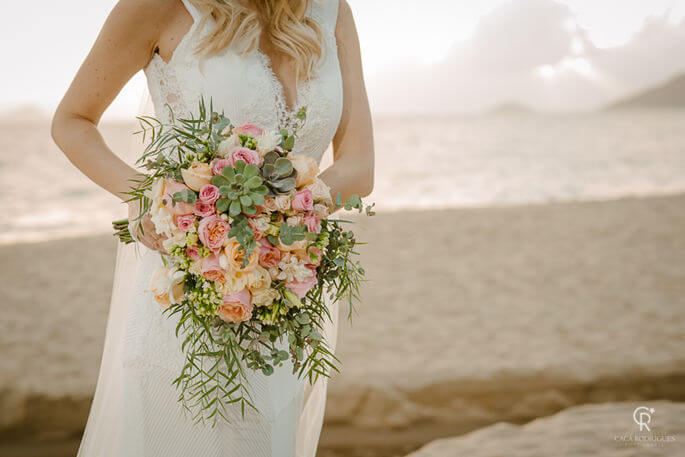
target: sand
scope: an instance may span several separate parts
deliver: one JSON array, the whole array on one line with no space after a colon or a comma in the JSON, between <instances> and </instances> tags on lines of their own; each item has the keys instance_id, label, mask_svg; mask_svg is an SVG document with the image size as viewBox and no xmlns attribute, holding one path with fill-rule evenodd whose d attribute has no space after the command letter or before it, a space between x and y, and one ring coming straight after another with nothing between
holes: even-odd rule
<instances>
[{"instance_id":1,"label":"sand","mask_svg":"<svg viewBox=\"0 0 685 457\"><path fill-rule=\"evenodd\" d=\"M332 381L320 456L403 455L436 438L454 436L502 421L521 424L579 404L663 399L685 401L685 211L685 195L591 203L569 203L522 207L388 213L359 221L359 239L370 243L361 248L369 279L363 290L364 301L353 326L343 325L338 351L344 363L343 373ZM97 376L113 268L114 240L106 235L0 247L4 315L0 325L0 439L8 443L28 436L33 444L48 440L77 440L84 424ZM10 455L23 455L16 444Z\"/></svg>"}]
</instances>

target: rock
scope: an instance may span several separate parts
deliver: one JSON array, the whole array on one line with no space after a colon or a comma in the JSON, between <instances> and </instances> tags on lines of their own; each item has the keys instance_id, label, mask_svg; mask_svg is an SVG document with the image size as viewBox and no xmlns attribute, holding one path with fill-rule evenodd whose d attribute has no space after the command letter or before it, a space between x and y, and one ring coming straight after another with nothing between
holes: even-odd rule
<instances>
[{"instance_id":1,"label":"rock","mask_svg":"<svg viewBox=\"0 0 685 457\"><path fill-rule=\"evenodd\" d=\"M511 457L554 456L558 457L575 456L600 456L605 457L654 456L673 457L685 455L685 448L682 441L685 437L685 404L665 401L644 402L648 408L654 408L649 425L651 431L641 431L633 419L634 410L643 403L611 403L573 407L552 416L540 418L521 426L505 423L498 423L460 437L437 440L408 455L407 457L495 457L504 456Z\"/></svg>"}]
</instances>

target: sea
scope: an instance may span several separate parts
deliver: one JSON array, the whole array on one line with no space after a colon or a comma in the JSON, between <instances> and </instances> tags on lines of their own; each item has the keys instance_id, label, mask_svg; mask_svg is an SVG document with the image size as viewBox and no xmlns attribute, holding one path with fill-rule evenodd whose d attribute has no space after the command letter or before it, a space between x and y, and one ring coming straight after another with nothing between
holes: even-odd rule
<instances>
[{"instance_id":1,"label":"sea","mask_svg":"<svg viewBox=\"0 0 685 457\"><path fill-rule=\"evenodd\" d=\"M521 113L483 115L379 117L374 118L375 168L375 190L366 200L375 203L378 211L397 211L540 204L551 202L603 200L634 196L664 195L685 192L685 110L639 110L556 115ZM124 205L91 182L72 165L51 140L48 122L13 122L5 120L0 123L0 244L43 240L87 234L108 233L111 220L126 217ZM133 122L109 122L102 126L103 136L114 152L129 157L140 140L131 133L137 129ZM331 162L331 152L327 151L324 164Z\"/></svg>"}]
</instances>

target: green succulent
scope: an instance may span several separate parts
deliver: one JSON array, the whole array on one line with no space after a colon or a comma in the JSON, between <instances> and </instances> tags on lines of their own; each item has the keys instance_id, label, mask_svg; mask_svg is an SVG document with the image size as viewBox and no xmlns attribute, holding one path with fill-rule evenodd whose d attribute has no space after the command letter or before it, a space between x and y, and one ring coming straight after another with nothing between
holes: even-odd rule
<instances>
[{"instance_id":1,"label":"green succulent","mask_svg":"<svg viewBox=\"0 0 685 457\"><path fill-rule=\"evenodd\" d=\"M249 215L256 214L256 205L262 205L264 202L264 197L268 192L268 190L259 174L259 168L253 164L246 164L244 161L240 160L235 163L234 167L227 166L223 168L222 173L217 175L213 176L211 181L213 185L217 186L222 197L217 200L216 205L217 209L221 212L228 211L230 216L234 217L242 213Z\"/></svg>"},{"instance_id":2,"label":"green succulent","mask_svg":"<svg viewBox=\"0 0 685 457\"><path fill-rule=\"evenodd\" d=\"M283 194L288 192L295 188L296 182L296 171L293 167L291 162L287 158L283 157L277 152L271 151L264 156L264 163L262 167L262 174L265 184L269 191L269 195L274 195Z\"/></svg>"}]
</instances>

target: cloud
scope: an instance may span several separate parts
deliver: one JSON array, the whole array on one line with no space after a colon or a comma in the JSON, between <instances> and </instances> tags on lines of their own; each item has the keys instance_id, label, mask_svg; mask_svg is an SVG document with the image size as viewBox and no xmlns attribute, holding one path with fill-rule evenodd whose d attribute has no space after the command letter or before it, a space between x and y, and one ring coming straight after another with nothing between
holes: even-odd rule
<instances>
[{"instance_id":1,"label":"cloud","mask_svg":"<svg viewBox=\"0 0 685 457\"><path fill-rule=\"evenodd\" d=\"M482 17L471 38L455 45L447 57L437 64L420 66L408 60L398 62L370 80L369 89L374 109L379 112L465 112L480 111L501 103L517 101L538 109L555 111L595 109L616 98L664 80L685 69L685 21L675 26L665 17L651 17L639 33L624 45L608 49L598 49L578 25L572 11L566 6L550 0L514 0L499 7Z\"/></svg>"}]
</instances>

